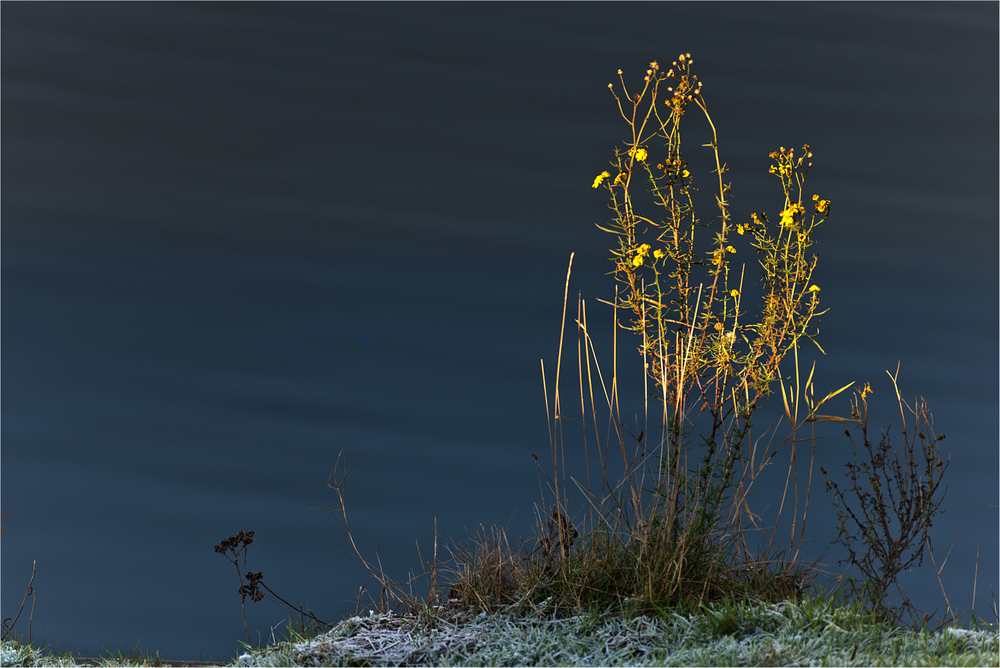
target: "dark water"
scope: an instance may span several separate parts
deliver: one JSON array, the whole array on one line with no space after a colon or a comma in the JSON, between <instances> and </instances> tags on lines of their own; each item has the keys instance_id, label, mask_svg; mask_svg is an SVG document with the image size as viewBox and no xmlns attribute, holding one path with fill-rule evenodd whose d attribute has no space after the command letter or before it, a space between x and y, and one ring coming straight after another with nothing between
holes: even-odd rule
<instances>
[{"instance_id":1,"label":"dark water","mask_svg":"<svg viewBox=\"0 0 1000 668\"><path fill-rule=\"evenodd\" d=\"M554 366L566 259L575 250L574 287L591 300L593 318L611 319L594 300L609 297L604 195L589 186L624 133L606 86L620 66L634 82L654 57L666 62L690 50L707 91L734 186L737 218L774 206L779 193L766 173L768 151L809 142L816 156L809 187L835 203L818 245L824 304L819 390L870 380L881 426L895 419L885 370L902 363L901 390L928 398L951 461L949 492L933 534L938 564L955 541L943 578L955 609L970 609L978 550L977 612L988 614L982 594L998 584L998 92L997 4L54 4L2 5L2 508L8 513L2 544L2 617L14 616L36 560L34 637L65 651L141 647L175 658L224 658L238 651L243 631L234 569L211 548L241 528L257 531L248 566L280 594L330 620L353 607L358 585L372 586L325 508L336 500L325 484L341 449L357 460L347 487L351 524L360 547L401 577L419 565L414 540L430 546L436 516L440 533L460 539L481 523L528 533L539 484L530 456L548 446L538 359ZM937 580L927 566L906 577L907 592L928 611L944 607ZM248 606L255 643L285 618L267 602ZM817 552L833 537L826 496L817 493L811 530ZM832 439L819 456L831 466L844 459L846 443ZM638 413L640 389L624 394Z\"/></svg>"}]
</instances>

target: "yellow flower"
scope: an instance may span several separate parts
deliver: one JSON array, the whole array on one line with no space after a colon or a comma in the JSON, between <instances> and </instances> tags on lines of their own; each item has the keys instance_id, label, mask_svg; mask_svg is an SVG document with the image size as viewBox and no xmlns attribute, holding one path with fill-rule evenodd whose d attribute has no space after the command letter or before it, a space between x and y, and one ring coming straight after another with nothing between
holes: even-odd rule
<instances>
[{"instance_id":1,"label":"yellow flower","mask_svg":"<svg viewBox=\"0 0 1000 668\"><path fill-rule=\"evenodd\" d=\"M665 253L662 250L658 249L653 252L654 258L660 259L664 257L665 257Z\"/></svg>"},{"instance_id":2,"label":"yellow flower","mask_svg":"<svg viewBox=\"0 0 1000 668\"><path fill-rule=\"evenodd\" d=\"M873 390L871 390L869 383L866 382L864 387L861 392L862 399L864 399L869 393L873 393Z\"/></svg>"},{"instance_id":3,"label":"yellow flower","mask_svg":"<svg viewBox=\"0 0 1000 668\"><path fill-rule=\"evenodd\" d=\"M808 291L813 293L817 292L821 290L820 287L814 284L808 288Z\"/></svg>"},{"instance_id":4,"label":"yellow flower","mask_svg":"<svg viewBox=\"0 0 1000 668\"><path fill-rule=\"evenodd\" d=\"M737 251L736 250L733 246L729 245L730 246L727 246L725 250L730 253L734 253Z\"/></svg>"},{"instance_id":5,"label":"yellow flower","mask_svg":"<svg viewBox=\"0 0 1000 668\"><path fill-rule=\"evenodd\" d=\"M640 161L645 161L648 156L648 151L644 148L639 148L637 149L633 148L628 151L628 155L636 157L635 158Z\"/></svg>"},{"instance_id":6,"label":"yellow flower","mask_svg":"<svg viewBox=\"0 0 1000 668\"><path fill-rule=\"evenodd\" d=\"M616 177L614 182L613 185L624 184L625 182L625 174L624 172L620 172Z\"/></svg>"},{"instance_id":7,"label":"yellow flower","mask_svg":"<svg viewBox=\"0 0 1000 668\"><path fill-rule=\"evenodd\" d=\"M636 250L636 254L632 261L633 267L639 267L644 263L644 259L648 254L651 248L650 244L641 244Z\"/></svg>"},{"instance_id":8,"label":"yellow flower","mask_svg":"<svg viewBox=\"0 0 1000 668\"><path fill-rule=\"evenodd\" d=\"M593 183L592 188L598 188L602 183L605 179L610 177L610 173L608 171L604 171L596 177Z\"/></svg>"},{"instance_id":9,"label":"yellow flower","mask_svg":"<svg viewBox=\"0 0 1000 668\"><path fill-rule=\"evenodd\" d=\"M683 178L688 178L690 175L689 171L685 169L685 170L682 171L681 174Z\"/></svg>"},{"instance_id":10,"label":"yellow flower","mask_svg":"<svg viewBox=\"0 0 1000 668\"><path fill-rule=\"evenodd\" d=\"M784 227L794 227L795 216L804 212L804 209L801 205L797 204L792 204L785 210L780 213L781 217L780 225Z\"/></svg>"},{"instance_id":11,"label":"yellow flower","mask_svg":"<svg viewBox=\"0 0 1000 668\"><path fill-rule=\"evenodd\" d=\"M721 331L724 327L724 326L721 322L717 322L714 327L716 330L717 331Z\"/></svg>"},{"instance_id":12,"label":"yellow flower","mask_svg":"<svg viewBox=\"0 0 1000 668\"><path fill-rule=\"evenodd\" d=\"M740 292L738 290L734 289L732 291L731 289L730 295L734 298L738 297L740 294Z\"/></svg>"},{"instance_id":13,"label":"yellow flower","mask_svg":"<svg viewBox=\"0 0 1000 668\"><path fill-rule=\"evenodd\" d=\"M745 229L745 225L741 224L737 224L737 233L740 235L744 235Z\"/></svg>"}]
</instances>

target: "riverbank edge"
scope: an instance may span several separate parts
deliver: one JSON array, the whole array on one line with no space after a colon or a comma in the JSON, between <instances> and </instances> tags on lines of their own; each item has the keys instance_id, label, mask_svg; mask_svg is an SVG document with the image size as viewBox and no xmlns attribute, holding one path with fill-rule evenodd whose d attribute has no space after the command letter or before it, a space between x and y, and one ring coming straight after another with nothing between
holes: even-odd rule
<instances>
[{"instance_id":1,"label":"riverbank edge","mask_svg":"<svg viewBox=\"0 0 1000 668\"><path fill-rule=\"evenodd\" d=\"M605 666L682 665L899 665L1000 666L1000 636L995 628L969 629L950 627L930 632L878 624L852 610L818 598L797 603L709 606L703 614L624 618L589 615L560 616L544 609L531 616L480 613L438 608L419 615L382 613L347 618L327 632L310 639L294 637L263 648L249 649L229 663L173 661L156 657L111 657L104 659L81 659L70 654L56 655L3 642L0 665L51 666L244 666L439 665L443 666L548 665Z\"/></svg>"}]
</instances>

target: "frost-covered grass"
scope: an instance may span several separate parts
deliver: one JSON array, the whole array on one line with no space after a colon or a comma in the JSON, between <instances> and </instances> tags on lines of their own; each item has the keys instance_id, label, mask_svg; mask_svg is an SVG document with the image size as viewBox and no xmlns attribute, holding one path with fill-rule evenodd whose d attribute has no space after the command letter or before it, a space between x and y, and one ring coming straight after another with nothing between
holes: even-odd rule
<instances>
[{"instance_id":1,"label":"frost-covered grass","mask_svg":"<svg viewBox=\"0 0 1000 668\"><path fill-rule=\"evenodd\" d=\"M134 651L128 653L110 650L100 657L83 659L72 652L50 653L44 648L39 648L16 641L5 640L0 643L0 666L166 666L171 664L160 659L158 655Z\"/></svg>"},{"instance_id":2,"label":"frost-covered grass","mask_svg":"<svg viewBox=\"0 0 1000 668\"><path fill-rule=\"evenodd\" d=\"M12 641L5 640L0 643L0 665L5 666L75 666L74 658L68 654L61 654L57 655L47 654L42 650Z\"/></svg>"},{"instance_id":3,"label":"frost-covered grass","mask_svg":"<svg viewBox=\"0 0 1000 668\"><path fill-rule=\"evenodd\" d=\"M706 666L749 665L948 665L963 666L1000 665L1000 638L995 631L952 629L931 633L878 624L852 610L835 606L819 598L799 604L789 603L710 607L697 617L673 614L662 617L531 616L519 617L506 614L443 613L427 616L377 614L347 619L331 631L312 639L289 642L241 655L236 665L251 666L312 665L333 666L351 665L506 666L633 666L656 665Z\"/></svg>"},{"instance_id":4,"label":"frost-covered grass","mask_svg":"<svg viewBox=\"0 0 1000 668\"><path fill-rule=\"evenodd\" d=\"M1000 666L1000 636L995 629L974 630L953 628L930 632L880 624L854 610L817 597L796 603L709 606L699 615L670 614L659 617L582 616L560 617L552 613L523 616L501 613L489 614L442 608L416 615L372 614L347 618L330 631L310 639L296 638L264 648L248 650L230 666L337 666L360 665L383 666L408 665L445 666L622 666L677 665L681 666L810 665ZM54 656L9 642L2 643L2 666L74 666L71 654ZM107 659L103 665L168 665L155 657Z\"/></svg>"}]
</instances>

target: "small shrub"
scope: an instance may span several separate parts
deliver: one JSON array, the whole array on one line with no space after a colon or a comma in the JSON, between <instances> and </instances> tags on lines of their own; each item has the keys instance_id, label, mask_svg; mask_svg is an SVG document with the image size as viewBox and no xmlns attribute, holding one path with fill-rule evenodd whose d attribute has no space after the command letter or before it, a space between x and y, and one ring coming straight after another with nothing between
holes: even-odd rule
<instances>
[{"instance_id":1,"label":"small shrub","mask_svg":"<svg viewBox=\"0 0 1000 668\"><path fill-rule=\"evenodd\" d=\"M907 612L916 612L896 579L901 572L922 564L925 548L930 549L929 532L944 496L941 484L951 458L942 459L938 443L946 437L934 433L933 418L924 399L915 400L912 406L901 399L897 383L898 369L895 376L889 373L900 408L902 446L894 450L890 445L889 426L875 445L868 436L868 385L856 394L852 404L852 414L858 417L862 446L862 459L858 458L858 446L849 430L845 431L853 446L853 459L845 464L849 485L846 491L831 478L824 467L821 471L827 478L827 490L832 492L839 522L837 539L848 551L847 561L862 573L863 581L851 583L858 597L865 601L870 611L895 623ZM888 590L895 584L903 603L894 611L887 603Z\"/></svg>"}]
</instances>

